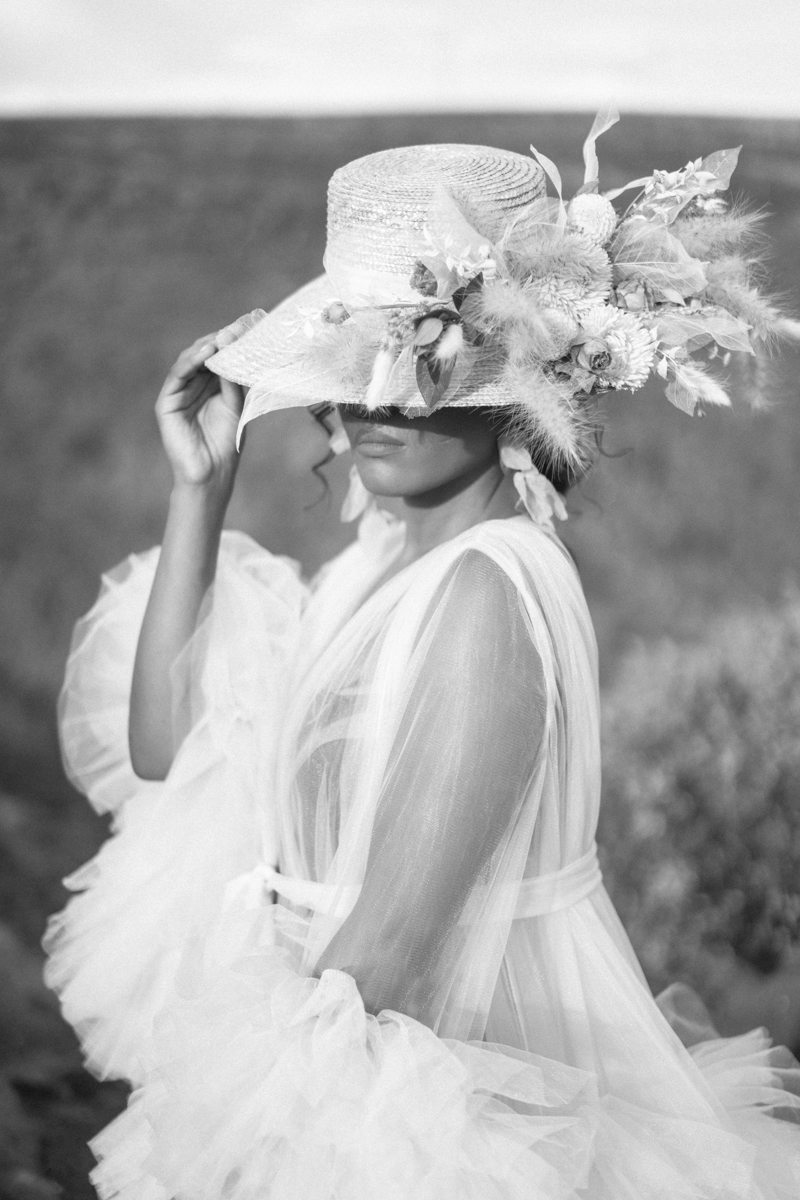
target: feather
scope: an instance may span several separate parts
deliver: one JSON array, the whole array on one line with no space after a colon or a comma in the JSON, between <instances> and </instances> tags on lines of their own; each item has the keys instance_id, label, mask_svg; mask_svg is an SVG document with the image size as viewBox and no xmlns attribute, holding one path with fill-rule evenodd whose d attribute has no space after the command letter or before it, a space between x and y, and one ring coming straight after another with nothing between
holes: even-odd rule
<instances>
[{"instance_id":1,"label":"feather","mask_svg":"<svg viewBox=\"0 0 800 1200\"><path fill-rule=\"evenodd\" d=\"M691 362L671 363L672 377L666 389L667 399L679 409L693 416L702 404L730 407L731 402L729 396L718 382L703 367Z\"/></svg>"},{"instance_id":2,"label":"feather","mask_svg":"<svg viewBox=\"0 0 800 1200\"><path fill-rule=\"evenodd\" d=\"M344 395L363 391L367 386L385 322L379 314L358 313L339 326L324 325L316 330L314 338L310 341L303 340L301 363L291 364L296 374L305 373L311 376L323 375L330 378L335 388L337 383Z\"/></svg>"},{"instance_id":3,"label":"feather","mask_svg":"<svg viewBox=\"0 0 800 1200\"><path fill-rule=\"evenodd\" d=\"M557 466L579 469L590 460L589 436L592 429L585 409L580 409L570 384L549 379L537 365L507 363L502 373L502 383L508 387L513 397L506 431L510 441L528 446L534 456L540 451Z\"/></svg>"},{"instance_id":4,"label":"feather","mask_svg":"<svg viewBox=\"0 0 800 1200\"><path fill-rule=\"evenodd\" d=\"M398 355L398 346L393 338L383 337L373 364L370 380L365 394L364 403L368 410L373 411L383 406L390 377Z\"/></svg>"},{"instance_id":5,"label":"feather","mask_svg":"<svg viewBox=\"0 0 800 1200\"><path fill-rule=\"evenodd\" d=\"M756 240L759 234L759 227L764 218L762 213L747 212L740 208L735 208L717 215L680 216L670 227L670 231L682 244L692 257L705 260L718 258Z\"/></svg>"},{"instance_id":6,"label":"feather","mask_svg":"<svg viewBox=\"0 0 800 1200\"><path fill-rule=\"evenodd\" d=\"M445 365L450 365L455 359L463 347L464 343L463 331L460 323L452 322L434 344L431 351L430 356L432 362L438 364L440 369L444 369Z\"/></svg>"}]
</instances>

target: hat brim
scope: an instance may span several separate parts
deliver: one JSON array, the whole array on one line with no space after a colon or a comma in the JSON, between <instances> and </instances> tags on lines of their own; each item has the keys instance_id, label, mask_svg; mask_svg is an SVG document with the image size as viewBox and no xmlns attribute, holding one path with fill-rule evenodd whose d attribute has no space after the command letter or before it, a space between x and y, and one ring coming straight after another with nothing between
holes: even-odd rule
<instances>
[{"instance_id":1,"label":"hat brim","mask_svg":"<svg viewBox=\"0 0 800 1200\"><path fill-rule=\"evenodd\" d=\"M363 405L369 380L369 361L363 370L336 370L314 351L315 327L319 328L319 315L326 306L337 299L334 286L324 273L300 288L230 344L223 347L204 364L216 374L250 389L242 419L242 426L259 414L292 407L310 407L325 403ZM480 352L468 374L444 397L443 406L470 407L502 407L513 403L512 393L502 377L502 362L496 354ZM411 380L405 394L390 401L414 410L414 415L427 415L428 411ZM325 336L335 340L346 326L329 326ZM373 353L377 351L377 336Z\"/></svg>"},{"instance_id":2,"label":"hat brim","mask_svg":"<svg viewBox=\"0 0 800 1200\"><path fill-rule=\"evenodd\" d=\"M281 302L260 321L230 344L224 346L205 362L205 366L223 378L249 388L255 386L264 375L286 361L288 357L295 358L297 353L288 354L297 331L309 318L305 313L320 309L335 298L330 280L325 273L304 285Z\"/></svg>"}]
</instances>

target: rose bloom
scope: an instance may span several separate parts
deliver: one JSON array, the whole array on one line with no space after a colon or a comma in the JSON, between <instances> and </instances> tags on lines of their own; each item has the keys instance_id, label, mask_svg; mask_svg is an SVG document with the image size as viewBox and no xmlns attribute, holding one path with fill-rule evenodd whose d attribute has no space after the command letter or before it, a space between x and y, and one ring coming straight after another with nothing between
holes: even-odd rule
<instances>
[{"instance_id":1,"label":"rose bloom","mask_svg":"<svg viewBox=\"0 0 800 1200\"><path fill-rule=\"evenodd\" d=\"M608 345L602 338L589 338L577 348L575 360L579 366L596 374L600 374L610 366L612 361L612 352Z\"/></svg>"}]
</instances>

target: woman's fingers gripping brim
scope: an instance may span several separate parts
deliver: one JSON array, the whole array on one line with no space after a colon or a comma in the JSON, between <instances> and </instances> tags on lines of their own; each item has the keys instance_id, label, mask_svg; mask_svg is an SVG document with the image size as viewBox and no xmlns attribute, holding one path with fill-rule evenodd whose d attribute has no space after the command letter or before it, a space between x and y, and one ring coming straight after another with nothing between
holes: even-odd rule
<instances>
[{"instance_id":1,"label":"woman's fingers gripping brim","mask_svg":"<svg viewBox=\"0 0 800 1200\"><path fill-rule=\"evenodd\" d=\"M190 408L202 402L219 390L219 380L210 372L203 369L204 362L217 351L213 333L197 340L180 354L165 378L156 406L157 410L164 409L171 411Z\"/></svg>"}]
</instances>

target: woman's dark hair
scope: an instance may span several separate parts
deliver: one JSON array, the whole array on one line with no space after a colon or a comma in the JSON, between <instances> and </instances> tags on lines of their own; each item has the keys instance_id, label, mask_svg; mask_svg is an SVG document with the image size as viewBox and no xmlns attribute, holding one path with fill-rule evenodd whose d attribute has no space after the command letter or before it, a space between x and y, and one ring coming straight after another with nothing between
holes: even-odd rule
<instances>
[{"instance_id":1,"label":"woman's dark hair","mask_svg":"<svg viewBox=\"0 0 800 1200\"><path fill-rule=\"evenodd\" d=\"M564 464L555 464L539 447L530 451L533 462L537 469L553 486L560 494L564 495L587 474L585 470L579 470Z\"/></svg>"},{"instance_id":2,"label":"woman's dark hair","mask_svg":"<svg viewBox=\"0 0 800 1200\"><path fill-rule=\"evenodd\" d=\"M318 479L322 485L323 490L318 499L312 502L307 508L313 507L324 499L330 496L330 486L321 469L333 460L335 456L333 449L329 447L328 451L324 457L312 466L312 472ZM333 404L324 404L308 408L314 419L322 428L329 437L334 431L327 420L334 408Z\"/></svg>"}]
</instances>

